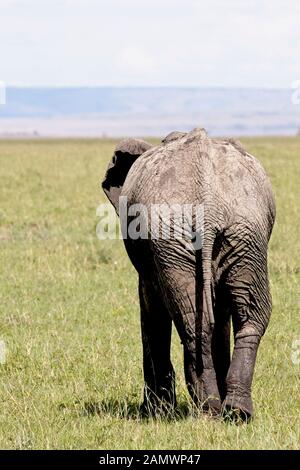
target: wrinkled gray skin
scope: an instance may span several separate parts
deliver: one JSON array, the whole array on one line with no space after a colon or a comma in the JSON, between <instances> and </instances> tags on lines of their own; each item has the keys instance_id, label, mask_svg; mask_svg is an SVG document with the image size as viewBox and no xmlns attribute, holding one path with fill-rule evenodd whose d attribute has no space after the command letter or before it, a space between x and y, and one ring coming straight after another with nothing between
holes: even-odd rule
<instances>
[{"instance_id":1,"label":"wrinkled gray skin","mask_svg":"<svg viewBox=\"0 0 300 470\"><path fill-rule=\"evenodd\" d=\"M202 250L190 251L178 240L124 240L127 252L139 275L139 290L143 347L143 359L145 386L143 409L155 411L161 402L171 407L176 405L175 376L170 357L171 327L174 322L184 348L184 364L187 387L195 403L214 413L234 411L234 415L248 420L253 414L251 386L258 346L268 324L271 310L267 264L267 248L275 217L275 204L269 180L259 162L233 140L211 140L203 129L195 129L189 133L172 132L157 147L140 140L126 139L118 145L102 185L106 194L118 212L118 197L127 196L129 204L142 203L149 208L152 203L204 204L204 240ZM234 351L230 358L230 318L232 318L234 334Z\"/></svg>"}]
</instances>

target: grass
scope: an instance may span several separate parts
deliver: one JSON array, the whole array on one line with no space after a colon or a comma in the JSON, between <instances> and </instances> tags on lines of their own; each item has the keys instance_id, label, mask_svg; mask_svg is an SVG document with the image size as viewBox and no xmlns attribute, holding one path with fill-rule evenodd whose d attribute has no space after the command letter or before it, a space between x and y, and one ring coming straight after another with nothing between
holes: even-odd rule
<instances>
[{"instance_id":1,"label":"grass","mask_svg":"<svg viewBox=\"0 0 300 470\"><path fill-rule=\"evenodd\" d=\"M170 420L142 420L137 414L142 392L141 346L136 274L127 257L121 241L99 241L95 236L97 204L106 200L99 185L115 143L109 140L71 141L0 141L0 338L6 343L6 362L0 366L0 447L19 449L73 449L77 448L142 449L299 449L300 435L299 415L300 405L300 366L291 361L293 341L300 339L299 255L300 251L299 224L300 138L251 138L242 140L246 148L260 159L271 177L277 200L277 221L270 247L270 273L274 307L270 325L260 347L254 380L253 393L256 415L251 424L238 426L213 420L203 416L193 410L184 384L181 345L174 332L172 354L177 376L177 387L181 418Z\"/></svg>"}]
</instances>

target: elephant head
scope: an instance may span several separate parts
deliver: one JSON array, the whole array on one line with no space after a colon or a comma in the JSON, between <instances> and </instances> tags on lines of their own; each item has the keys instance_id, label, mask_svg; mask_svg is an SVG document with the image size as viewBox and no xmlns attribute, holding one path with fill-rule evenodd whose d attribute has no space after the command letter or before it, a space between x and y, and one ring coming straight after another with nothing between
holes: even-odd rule
<instances>
[{"instance_id":1,"label":"elephant head","mask_svg":"<svg viewBox=\"0 0 300 470\"><path fill-rule=\"evenodd\" d=\"M104 179L102 183L102 187L106 195L114 207L117 213L119 212L119 199L124 182L131 167L138 157L151 148L152 145L142 140L136 139L124 139L117 146L110 162Z\"/></svg>"}]
</instances>

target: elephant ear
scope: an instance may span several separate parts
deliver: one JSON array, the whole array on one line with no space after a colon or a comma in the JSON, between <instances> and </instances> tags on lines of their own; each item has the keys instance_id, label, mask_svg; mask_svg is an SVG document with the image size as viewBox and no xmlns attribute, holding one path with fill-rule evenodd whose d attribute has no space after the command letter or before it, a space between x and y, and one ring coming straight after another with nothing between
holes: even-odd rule
<instances>
[{"instance_id":1,"label":"elephant ear","mask_svg":"<svg viewBox=\"0 0 300 470\"><path fill-rule=\"evenodd\" d=\"M136 139L125 139L118 144L106 172L105 177L102 183L102 187L106 195L118 213L119 205L119 199L122 189L124 183L128 173L132 165L140 155L141 155L152 147L152 145L142 140Z\"/></svg>"}]
</instances>

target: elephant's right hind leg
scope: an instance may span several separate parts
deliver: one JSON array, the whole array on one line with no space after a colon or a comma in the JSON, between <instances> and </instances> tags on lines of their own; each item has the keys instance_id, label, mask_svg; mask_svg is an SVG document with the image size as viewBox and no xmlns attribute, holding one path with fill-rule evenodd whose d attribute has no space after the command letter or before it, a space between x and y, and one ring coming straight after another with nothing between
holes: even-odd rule
<instances>
[{"instance_id":1,"label":"elephant's right hind leg","mask_svg":"<svg viewBox=\"0 0 300 470\"><path fill-rule=\"evenodd\" d=\"M144 400L142 406L142 413L148 415L148 414L167 413L176 407L175 380L175 373L170 358L171 333L172 327L172 320L161 299L155 290L151 282L140 278L139 285L139 290L141 314L141 322L143 349L144 389Z\"/></svg>"},{"instance_id":2,"label":"elephant's right hind leg","mask_svg":"<svg viewBox=\"0 0 300 470\"><path fill-rule=\"evenodd\" d=\"M252 269L250 262L245 262L242 266L229 281L229 286L231 294L233 314L232 315L234 331L234 348L231 362L226 381L227 390L225 399L223 403L223 408L225 416L235 419L248 421L253 415L253 407L251 395L251 389L256 359L257 352L261 338L268 324L271 310L271 300L267 272L266 258L262 253L260 257L257 249L254 255L258 258L256 269Z\"/></svg>"}]
</instances>

